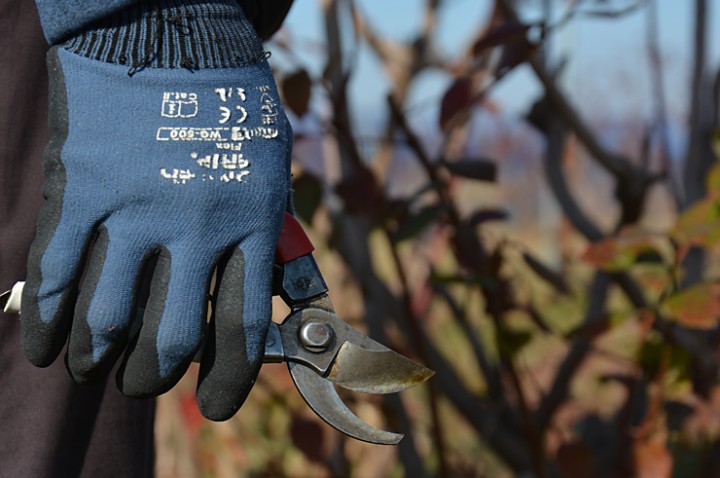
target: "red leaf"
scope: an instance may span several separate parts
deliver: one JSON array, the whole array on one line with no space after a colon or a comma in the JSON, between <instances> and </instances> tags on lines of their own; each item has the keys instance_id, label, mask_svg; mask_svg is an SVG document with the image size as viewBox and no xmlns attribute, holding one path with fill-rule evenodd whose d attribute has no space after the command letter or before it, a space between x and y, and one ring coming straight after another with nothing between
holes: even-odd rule
<instances>
[{"instance_id":1,"label":"red leaf","mask_svg":"<svg viewBox=\"0 0 720 478\"><path fill-rule=\"evenodd\" d=\"M302 117L308 112L311 93L312 82L308 73L303 69L301 69L285 77L282 81L282 92L285 103L298 117Z\"/></svg>"},{"instance_id":2,"label":"red leaf","mask_svg":"<svg viewBox=\"0 0 720 478\"><path fill-rule=\"evenodd\" d=\"M455 80L455 81L444 94L441 104L439 123L440 127L443 131L447 128L449 124L459 113L468 111L470 107L473 96L473 88L472 81L468 78L462 77Z\"/></svg>"},{"instance_id":3,"label":"red leaf","mask_svg":"<svg viewBox=\"0 0 720 478\"><path fill-rule=\"evenodd\" d=\"M502 55L499 63L495 70L498 77L502 76L519 64L527 60L535 51L538 45L528 39L528 35L531 29L540 26L518 23L520 22L511 21L494 28L476 42L473 46L473 55L476 57L483 53L486 49L494 47L502 46Z\"/></svg>"}]
</instances>

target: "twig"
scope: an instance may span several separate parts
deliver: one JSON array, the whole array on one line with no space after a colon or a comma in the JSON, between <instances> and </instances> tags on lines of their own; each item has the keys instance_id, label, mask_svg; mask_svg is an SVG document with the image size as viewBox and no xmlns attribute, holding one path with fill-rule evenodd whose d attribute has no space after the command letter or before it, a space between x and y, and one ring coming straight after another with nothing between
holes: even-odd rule
<instances>
[{"instance_id":1,"label":"twig","mask_svg":"<svg viewBox=\"0 0 720 478\"><path fill-rule=\"evenodd\" d=\"M500 378L497 368L492 366L485 353L484 348L468 321L465 312L448 292L447 290L435 287L436 292L445 300L452 311L455 319L463 330L465 334L470 342L477 361L483 374L488 390L488 396L496 402L501 402L505 401Z\"/></svg>"},{"instance_id":2,"label":"twig","mask_svg":"<svg viewBox=\"0 0 720 478\"><path fill-rule=\"evenodd\" d=\"M537 57L531 57L528 62L545 89L548 99L594 158L606 169L613 174L616 178L620 178L637 173L636 169L625 157L612 153L599 143L596 137L558 88L553 77L548 72ZM505 17L512 21L519 21L517 13L509 0L497 0L497 3Z\"/></svg>"},{"instance_id":3,"label":"twig","mask_svg":"<svg viewBox=\"0 0 720 478\"><path fill-rule=\"evenodd\" d=\"M560 366L554 379L550 390L536 412L536 419L540 430L545 430L549 425L557 410L567 398L571 380L591 349L591 340L580 336L572 345L563 362ZM595 321L604 314L605 304L610 283L608 275L602 272L597 272L588 291L589 299L583 324L587 325Z\"/></svg>"},{"instance_id":4,"label":"twig","mask_svg":"<svg viewBox=\"0 0 720 478\"><path fill-rule=\"evenodd\" d=\"M661 168L669 172L671 168L670 147L667 124L668 119L665 98L665 81L660 52L657 19L657 7L656 1L651 1L647 10L647 19L646 40L651 73L651 86L653 91L655 127L659 129ZM668 174L668 187L677 207L681 206L681 196L672 174Z\"/></svg>"},{"instance_id":5,"label":"twig","mask_svg":"<svg viewBox=\"0 0 720 478\"><path fill-rule=\"evenodd\" d=\"M549 122L549 128L547 138L547 147L543 162L545 174L549 185L563 212L575 228L585 237L592 242L600 240L605 234L593 223L581 209L569 189L562 166L562 161L566 135L564 126L557 119L553 118Z\"/></svg>"},{"instance_id":6,"label":"twig","mask_svg":"<svg viewBox=\"0 0 720 478\"><path fill-rule=\"evenodd\" d=\"M397 248L397 244L393 242L391 234L386 228L385 231L386 238L390 247L394 265L400 281L402 289L402 302L404 310L404 315L407 326L411 333L411 338L416 345L422 360L426 363L428 362L428 356L423 338L423 334L418 324L418 317L414 316L412 304L412 299L405 269L399 255ZM449 471L445 458L446 449L442 434L442 424L438 408L438 394L435 382L431 381L427 385L429 396L430 408L433 425L433 440L438 456L439 462L440 476L446 476Z\"/></svg>"}]
</instances>

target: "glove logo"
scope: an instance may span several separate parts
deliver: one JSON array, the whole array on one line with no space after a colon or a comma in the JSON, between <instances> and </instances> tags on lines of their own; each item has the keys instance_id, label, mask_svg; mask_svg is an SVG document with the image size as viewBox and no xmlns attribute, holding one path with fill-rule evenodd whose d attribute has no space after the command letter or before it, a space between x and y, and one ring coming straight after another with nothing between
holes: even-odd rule
<instances>
[{"instance_id":1,"label":"glove logo","mask_svg":"<svg viewBox=\"0 0 720 478\"><path fill-rule=\"evenodd\" d=\"M161 116L169 118L190 118L195 117L198 113L198 103L197 94L193 93L175 92L164 92L163 97Z\"/></svg>"}]
</instances>

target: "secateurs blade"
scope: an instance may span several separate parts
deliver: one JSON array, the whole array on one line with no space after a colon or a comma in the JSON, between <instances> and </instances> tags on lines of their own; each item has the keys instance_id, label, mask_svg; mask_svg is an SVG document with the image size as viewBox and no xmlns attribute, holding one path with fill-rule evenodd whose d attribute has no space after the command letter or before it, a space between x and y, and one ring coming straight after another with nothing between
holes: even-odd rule
<instances>
[{"instance_id":1,"label":"secateurs blade","mask_svg":"<svg viewBox=\"0 0 720 478\"><path fill-rule=\"evenodd\" d=\"M313 247L299 223L290 214L286 214L276 251L276 262L279 269L278 292L292 310L281 325L273 324L266 345L265 362L273 361L273 357L286 361L292 377L300 393L315 413L334 428L354 438L376 444L397 444L404 435L380 430L369 425L353 414L341 400L333 385L360 392L385 394L402 391L426 380L435 372L389 349L353 328L338 318L328 295L328 289L312 255Z\"/></svg>"},{"instance_id":2,"label":"secateurs blade","mask_svg":"<svg viewBox=\"0 0 720 478\"><path fill-rule=\"evenodd\" d=\"M301 395L314 412L327 423L348 436L374 444L397 444L404 435L378 429L368 424L355 415L340 398L333 384L354 391L385 394L402 391L426 380L435 372L389 349L341 321L336 315L328 294L328 289L312 254L313 246L300 225L290 214L286 214L276 253L277 280L276 291L292 310L281 324L271 323L265 346L264 363L286 362L294 382ZM0 307L7 313L20 313L23 282L17 282L12 289L0 295Z\"/></svg>"}]
</instances>

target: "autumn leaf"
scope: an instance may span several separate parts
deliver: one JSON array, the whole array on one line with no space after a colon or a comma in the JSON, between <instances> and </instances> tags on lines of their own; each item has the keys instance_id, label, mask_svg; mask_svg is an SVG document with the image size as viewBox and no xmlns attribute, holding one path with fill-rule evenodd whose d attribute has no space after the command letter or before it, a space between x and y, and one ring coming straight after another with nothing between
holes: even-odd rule
<instances>
[{"instance_id":1,"label":"autumn leaf","mask_svg":"<svg viewBox=\"0 0 720 478\"><path fill-rule=\"evenodd\" d=\"M662 262L661 245L661 239L657 234L635 227L623 229L619 235L601 240L591 244L582 256L584 261L600 269L611 272L625 271L638 262L645 261Z\"/></svg>"},{"instance_id":2,"label":"autumn leaf","mask_svg":"<svg viewBox=\"0 0 720 478\"><path fill-rule=\"evenodd\" d=\"M310 99L311 95L312 81L306 70L301 69L287 76L282 80L281 87L284 101L289 108L298 117L302 117L308 112Z\"/></svg>"},{"instance_id":3,"label":"autumn leaf","mask_svg":"<svg viewBox=\"0 0 720 478\"><path fill-rule=\"evenodd\" d=\"M697 329L710 329L716 326L717 322L720 317L720 283L700 283L677 292L669 296L663 303L670 316L686 327Z\"/></svg>"},{"instance_id":4,"label":"autumn leaf","mask_svg":"<svg viewBox=\"0 0 720 478\"><path fill-rule=\"evenodd\" d=\"M707 191L709 196L716 197L720 196L720 162L716 162L707 174L705 182ZM713 145L716 155L720 159L720 136L720 129L715 133Z\"/></svg>"},{"instance_id":5,"label":"autumn leaf","mask_svg":"<svg viewBox=\"0 0 720 478\"><path fill-rule=\"evenodd\" d=\"M464 77L456 79L444 94L441 104L439 122L440 128L444 131L457 116L468 111L471 106L473 95L473 84L470 78Z\"/></svg>"},{"instance_id":6,"label":"autumn leaf","mask_svg":"<svg viewBox=\"0 0 720 478\"><path fill-rule=\"evenodd\" d=\"M720 243L720 204L716 198L708 197L696 203L684 211L671 231L670 234L675 240L681 243L688 243L699 246L711 247Z\"/></svg>"},{"instance_id":7,"label":"autumn leaf","mask_svg":"<svg viewBox=\"0 0 720 478\"><path fill-rule=\"evenodd\" d=\"M633 455L636 478L668 478L672 476L673 462L673 458L670 452L663 443L656 441L643 442L638 440L633 447Z\"/></svg>"},{"instance_id":8,"label":"autumn leaf","mask_svg":"<svg viewBox=\"0 0 720 478\"><path fill-rule=\"evenodd\" d=\"M715 129L712 136L711 142L711 146L716 158L720 160L720 129Z\"/></svg>"},{"instance_id":9,"label":"autumn leaf","mask_svg":"<svg viewBox=\"0 0 720 478\"><path fill-rule=\"evenodd\" d=\"M486 35L476 41L473 47L473 55L478 56L487 49L502 46L502 54L500 62L497 68L497 72L498 76L502 76L514 67L528 59L536 50L537 44L529 40L528 36L532 29L540 25L525 24L517 22L507 22L489 31Z\"/></svg>"},{"instance_id":10,"label":"autumn leaf","mask_svg":"<svg viewBox=\"0 0 720 478\"><path fill-rule=\"evenodd\" d=\"M633 270L633 276L645 290L648 298L653 297L658 298L661 294L665 293L672 284L673 280L672 274L676 272L667 264L637 264Z\"/></svg>"}]
</instances>

